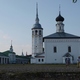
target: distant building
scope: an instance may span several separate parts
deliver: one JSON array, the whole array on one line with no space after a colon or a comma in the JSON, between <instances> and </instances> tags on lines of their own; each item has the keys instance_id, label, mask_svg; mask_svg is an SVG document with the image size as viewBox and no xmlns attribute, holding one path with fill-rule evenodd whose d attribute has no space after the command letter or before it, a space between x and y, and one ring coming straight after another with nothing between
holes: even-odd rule
<instances>
[{"instance_id":1,"label":"distant building","mask_svg":"<svg viewBox=\"0 0 80 80\"><path fill-rule=\"evenodd\" d=\"M31 55L23 56L24 55L22 51L22 55L16 55L15 51L14 53L13 51L13 47L11 43L10 50L4 51L5 52L0 52L0 64L11 64L16 63L16 64L20 63L18 64L25 63L29 63L30 61Z\"/></svg>"},{"instance_id":2,"label":"distant building","mask_svg":"<svg viewBox=\"0 0 80 80\"><path fill-rule=\"evenodd\" d=\"M32 29L32 54L31 63L40 64L52 64L61 63L65 64L67 59L69 59L69 61L72 65L72 63L77 63L77 57L80 56L80 36L77 36L72 34L66 33L64 29L64 25L63 23L64 19L61 15L61 13L59 10L59 14L57 18L56 19L57 24L56 25L56 32L53 33L47 36L43 37L43 27L42 29L40 22L39 24L38 11L38 6L36 9L36 18L35 22L36 21ZM44 43L44 48L43 47L43 41ZM44 51L43 53L43 48L44 50Z\"/></svg>"}]
</instances>

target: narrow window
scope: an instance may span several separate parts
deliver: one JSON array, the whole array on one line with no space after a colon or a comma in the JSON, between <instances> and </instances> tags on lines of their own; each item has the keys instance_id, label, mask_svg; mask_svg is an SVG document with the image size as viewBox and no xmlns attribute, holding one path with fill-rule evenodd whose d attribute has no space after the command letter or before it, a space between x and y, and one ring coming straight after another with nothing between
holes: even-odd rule
<instances>
[{"instance_id":1,"label":"narrow window","mask_svg":"<svg viewBox=\"0 0 80 80\"><path fill-rule=\"evenodd\" d=\"M38 59L38 62L40 62L40 59Z\"/></svg>"},{"instance_id":2,"label":"narrow window","mask_svg":"<svg viewBox=\"0 0 80 80\"><path fill-rule=\"evenodd\" d=\"M71 48L72 47L68 46L68 52L71 52Z\"/></svg>"},{"instance_id":3,"label":"narrow window","mask_svg":"<svg viewBox=\"0 0 80 80\"><path fill-rule=\"evenodd\" d=\"M61 27L60 25L60 29L61 31Z\"/></svg>"},{"instance_id":4,"label":"narrow window","mask_svg":"<svg viewBox=\"0 0 80 80\"><path fill-rule=\"evenodd\" d=\"M57 51L57 48L55 46L54 48L54 53L58 52Z\"/></svg>"},{"instance_id":5,"label":"narrow window","mask_svg":"<svg viewBox=\"0 0 80 80\"><path fill-rule=\"evenodd\" d=\"M42 59L42 63L44 60L45 59Z\"/></svg>"},{"instance_id":6,"label":"narrow window","mask_svg":"<svg viewBox=\"0 0 80 80\"><path fill-rule=\"evenodd\" d=\"M32 35L34 35L34 31L32 31Z\"/></svg>"},{"instance_id":7,"label":"narrow window","mask_svg":"<svg viewBox=\"0 0 80 80\"><path fill-rule=\"evenodd\" d=\"M35 32L35 35L37 35L37 29Z\"/></svg>"},{"instance_id":8,"label":"narrow window","mask_svg":"<svg viewBox=\"0 0 80 80\"><path fill-rule=\"evenodd\" d=\"M39 32L39 35L41 35L41 29Z\"/></svg>"},{"instance_id":9,"label":"narrow window","mask_svg":"<svg viewBox=\"0 0 80 80\"><path fill-rule=\"evenodd\" d=\"M44 49L43 47L43 51L44 53Z\"/></svg>"}]
</instances>

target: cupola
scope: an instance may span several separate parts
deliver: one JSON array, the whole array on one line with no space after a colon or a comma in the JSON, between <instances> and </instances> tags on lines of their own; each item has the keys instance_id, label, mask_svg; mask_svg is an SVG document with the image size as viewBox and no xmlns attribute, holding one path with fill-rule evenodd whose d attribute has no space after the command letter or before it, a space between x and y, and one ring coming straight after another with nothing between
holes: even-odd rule
<instances>
[{"instance_id":1,"label":"cupola","mask_svg":"<svg viewBox=\"0 0 80 80\"><path fill-rule=\"evenodd\" d=\"M62 21L63 23L64 19L61 15L59 10L59 15L56 19L56 21Z\"/></svg>"},{"instance_id":2,"label":"cupola","mask_svg":"<svg viewBox=\"0 0 80 80\"><path fill-rule=\"evenodd\" d=\"M57 18L56 16L56 21L59 22L59 21L63 22L64 21L64 17L61 16L61 12L60 8L61 8L59 4L59 14Z\"/></svg>"}]
</instances>

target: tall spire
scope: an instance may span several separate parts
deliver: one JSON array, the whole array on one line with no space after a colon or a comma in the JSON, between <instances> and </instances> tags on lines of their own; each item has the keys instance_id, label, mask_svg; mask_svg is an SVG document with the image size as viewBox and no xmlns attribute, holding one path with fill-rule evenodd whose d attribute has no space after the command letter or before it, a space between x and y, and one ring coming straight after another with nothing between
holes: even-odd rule
<instances>
[{"instance_id":1,"label":"tall spire","mask_svg":"<svg viewBox=\"0 0 80 80\"><path fill-rule=\"evenodd\" d=\"M61 9L60 11L61 8L59 4L59 15L56 19L56 21L62 21L63 23L64 19L61 15Z\"/></svg>"},{"instance_id":2,"label":"tall spire","mask_svg":"<svg viewBox=\"0 0 80 80\"><path fill-rule=\"evenodd\" d=\"M26 55L27 57L27 53L26 51Z\"/></svg>"},{"instance_id":3,"label":"tall spire","mask_svg":"<svg viewBox=\"0 0 80 80\"><path fill-rule=\"evenodd\" d=\"M11 41L11 47L12 45L12 39Z\"/></svg>"},{"instance_id":4,"label":"tall spire","mask_svg":"<svg viewBox=\"0 0 80 80\"><path fill-rule=\"evenodd\" d=\"M36 21L35 19L36 23L39 23L38 12L38 3L36 3Z\"/></svg>"},{"instance_id":5,"label":"tall spire","mask_svg":"<svg viewBox=\"0 0 80 80\"><path fill-rule=\"evenodd\" d=\"M11 41L10 51L13 52L12 40Z\"/></svg>"},{"instance_id":6,"label":"tall spire","mask_svg":"<svg viewBox=\"0 0 80 80\"><path fill-rule=\"evenodd\" d=\"M59 15L61 15L61 7L59 3Z\"/></svg>"}]
</instances>

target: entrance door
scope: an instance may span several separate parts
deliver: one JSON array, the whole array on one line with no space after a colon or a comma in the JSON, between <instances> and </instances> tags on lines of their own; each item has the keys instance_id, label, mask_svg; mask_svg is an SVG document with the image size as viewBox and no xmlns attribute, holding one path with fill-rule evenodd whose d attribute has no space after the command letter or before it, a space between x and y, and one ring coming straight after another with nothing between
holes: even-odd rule
<instances>
[{"instance_id":1,"label":"entrance door","mask_svg":"<svg viewBox=\"0 0 80 80\"><path fill-rule=\"evenodd\" d=\"M71 62L70 58L68 56L66 59L65 57L65 62L66 64L70 64Z\"/></svg>"}]
</instances>

